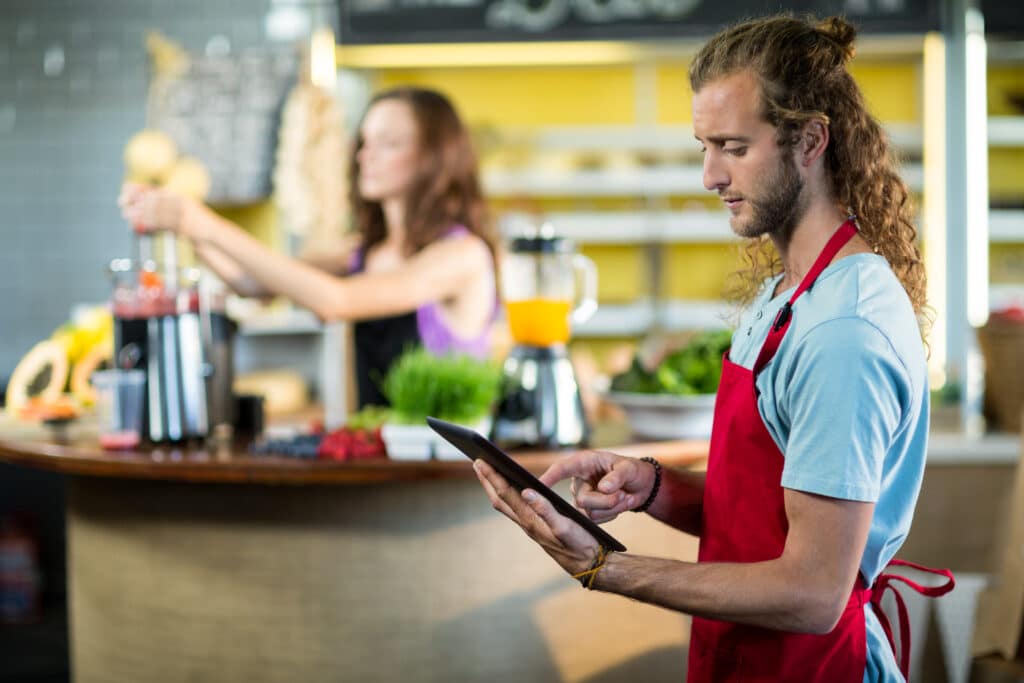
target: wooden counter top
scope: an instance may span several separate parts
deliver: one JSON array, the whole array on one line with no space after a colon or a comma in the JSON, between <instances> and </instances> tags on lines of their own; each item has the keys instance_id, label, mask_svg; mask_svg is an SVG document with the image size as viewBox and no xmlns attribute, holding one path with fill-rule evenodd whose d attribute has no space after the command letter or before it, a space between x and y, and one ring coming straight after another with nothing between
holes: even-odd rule
<instances>
[{"instance_id":1,"label":"wooden counter top","mask_svg":"<svg viewBox=\"0 0 1024 683\"><path fill-rule=\"evenodd\" d=\"M250 454L245 444L216 448L200 445L167 445L147 446L135 451L103 451L93 435L69 436L62 439L44 432L11 437L0 432L0 462L81 476L199 482L278 484L353 484L472 477L469 460L412 462L390 460L386 458L343 462ZM685 467L700 463L707 457L707 441L684 441L628 443L628 432L615 425L595 430L594 446L632 457L655 456L666 466ZM522 465L535 474L543 472L557 459L577 451L523 451L512 453Z\"/></svg>"}]
</instances>

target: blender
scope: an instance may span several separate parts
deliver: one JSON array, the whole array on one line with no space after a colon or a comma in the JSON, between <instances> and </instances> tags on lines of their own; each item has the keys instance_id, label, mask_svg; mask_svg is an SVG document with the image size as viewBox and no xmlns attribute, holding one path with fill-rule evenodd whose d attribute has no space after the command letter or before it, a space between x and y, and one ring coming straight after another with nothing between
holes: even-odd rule
<instances>
[{"instance_id":1,"label":"blender","mask_svg":"<svg viewBox=\"0 0 1024 683\"><path fill-rule=\"evenodd\" d=\"M501 267L502 290L509 329L514 345L504 362L502 392L492 424L491 439L507 447L525 446L555 448L577 446L586 442L589 433L576 376L566 349L573 323L582 323L596 311L596 270L593 261L578 253L571 240L555 236L549 225L545 225L536 236L524 236L513 239Z\"/></svg>"}]
</instances>

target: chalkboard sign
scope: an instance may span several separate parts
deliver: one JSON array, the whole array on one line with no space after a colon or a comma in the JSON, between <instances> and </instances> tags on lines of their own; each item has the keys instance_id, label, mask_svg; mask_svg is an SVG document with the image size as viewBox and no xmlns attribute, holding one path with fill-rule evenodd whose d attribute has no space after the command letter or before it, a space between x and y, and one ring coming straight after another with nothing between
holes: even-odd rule
<instances>
[{"instance_id":1,"label":"chalkboard sign","mask_svg":"<svg viewBox=\"0 0 1024 683\"><path fill-rule=\"evenodd\" d=\"M198 158L210 173L212 186L206 201L213 204L246 204L266 198L271 194L271 179L281 106L297 75L298 59L292 51L275 51L253 48L236 55L211 56L191 55L184 73L153 74L147 104L147 125L165 132L172 138L181 152Z\"/></svg>"},{"instance_id":2,"label":"chalkboard sign","mask_svg":"<svg viewBox=\"0 0 1024 683\"><path fill-rule=\"evenodd\" d=\"M1018 0L981 0L981 10L985 20L985 31L987 35L992 35L1018 39L1024 37L1024 5Z\"/></svg>"},{"instance_id":3,"label":"chalkboard sign","mask_svg":"<svg viewBox=\"0 0 1024 683\"><path fill-rule=\"evenodd\" d=\"M941 28L940 0L724 0L339 0L341 44L382 44L440 42L469 42L670 38L708 36L724 26L746 17L764 16L784 9L797 13L809 12L819 16L842 14L866 33L920 33Z\"/></svg>"}]
</instances>

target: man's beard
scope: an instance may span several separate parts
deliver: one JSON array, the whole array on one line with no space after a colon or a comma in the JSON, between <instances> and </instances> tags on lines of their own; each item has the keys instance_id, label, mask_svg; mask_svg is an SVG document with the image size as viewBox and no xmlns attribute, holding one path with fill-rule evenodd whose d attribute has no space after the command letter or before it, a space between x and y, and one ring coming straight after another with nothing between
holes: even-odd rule
<instances>
[{"instance_id":1,"label":"man's beard","mask_svg":"<svg viewBox=\"0 0 1024 683\"><path fill-rule=\"evenodd\" d=\"M751 220L747 226L738 226L737 232L743 237L753 238L768 234L779 244L788 244L798 222L806 212L806 200L802 195L804 184L796 168L795 162L788 154L784 154L775 172L760 185L766 190L764 196L756 198L748 197L751 208Z\"/></svg>"}]
</instances>

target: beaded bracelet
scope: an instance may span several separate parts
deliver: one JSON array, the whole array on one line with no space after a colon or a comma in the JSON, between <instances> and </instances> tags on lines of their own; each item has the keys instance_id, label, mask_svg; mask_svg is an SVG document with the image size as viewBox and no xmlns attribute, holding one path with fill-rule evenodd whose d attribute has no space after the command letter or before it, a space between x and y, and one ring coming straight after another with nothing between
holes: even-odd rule
<instances>
[{"instance_id":1,"label":"beaded bracelet","mask_svg":"<svg viewBox=\"0 0 1024 683\"><path fill-rule=\"evenodd\" d=\"M647 511L654 501L658 493L660 487L662 475L662 468L659 462L652 457L646 456L639 459L653 465L655 472L654 484L650 493L646 500L639 506L631 511L639 513Z\"/></svg>"}]
</instances>

